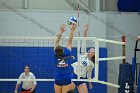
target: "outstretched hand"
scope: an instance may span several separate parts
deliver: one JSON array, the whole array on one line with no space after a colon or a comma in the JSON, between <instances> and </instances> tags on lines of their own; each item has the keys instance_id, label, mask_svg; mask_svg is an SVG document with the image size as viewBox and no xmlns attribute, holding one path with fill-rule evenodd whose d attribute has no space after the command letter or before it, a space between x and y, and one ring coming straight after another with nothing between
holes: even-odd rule
<instances>
[{"instance_id":1,"label":"outstretched hand","mask_svg":"<svg viewBox=\"0 0 140 93\"><path fill-rule=\"evenodd\" d=\"M93 87L91 83L89 83L89 89L93 89L91 88Z\"/></svg>"},{"instance_id":2,"label":"outstretched hand","mask_svg":"<svg viewBox=\"0 0 140 93\"><path fill-rule=\"evenodd\" d=\"M76 24L72 24L69 26L71 31L74 32L76 28Z\"/></svg>"},{"instance_id":3,"label":"outstretched hand","mask_svg":"<svg viewBox=\"0 0 140 93\"><path fill-rule=\"evenodd\" d=\"M14 93L18 93L17 89L16 91L15 89Z\"/></svg>"},{"instance_id":4,"label":"outstretched hand","mask_svg":"<svg viewBox=\"0 0 140 93\"><path fill-rule=\"evenodd\" d=\"M140 36L137 36L137 39L140 40Z\"/></svg>"},{"instance_id":5,"label":"outstretched hand","mask_svg":"<svg viewBox=\"0 0 140 93\"><path fill-rule=\"evenodd\" d=\"M84 31L87 31L89 26L88 25L87 23L85 26L84 24Z\"/></svg>"},{"instance_id":6,"label":"outstretched hand","mask_svg":"<svg viewBox=\"0 0 140 93\"><path fill-rule=\"evenodd\" d=\"M85 38L87 36L88 26L88 24L84 25L83 31L84 29L84 34L83 34Z\"/></svg>"},{"instance_id":7,"label":"outstretched hand","mask_svg":"<svg viewBox=\"0 0 140 93\"><path fill-rule=\"evenodd\" d=\"M61 24L60 27L60 33L66 32L65 31L66 25L65 24Z\"/></svg>"},{"instance_id":8,"label":"outstretched hand","mask_svg":"<svg viewBox=\"0 0 140 93\"><path fill-rule=\"evenodd\" d=\"M30 91L32 93L34 91L33 87Z\"/></svg>"}]
</instances>

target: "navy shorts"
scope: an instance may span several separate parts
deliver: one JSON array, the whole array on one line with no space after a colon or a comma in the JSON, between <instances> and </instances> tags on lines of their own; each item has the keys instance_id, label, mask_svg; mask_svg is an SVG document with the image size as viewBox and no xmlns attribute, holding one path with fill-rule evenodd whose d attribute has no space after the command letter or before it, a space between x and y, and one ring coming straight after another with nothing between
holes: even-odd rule
<instances>
[{"instance_id":1,"label":"navy shorts","mask_svg":"<svg viewBox=\"0 0 140 93\"><path fill-rule=\"evenodd\" d=\"M82 84L87 82L84 81L73 81L73 83L77 86L81 85ZM74 73L73 72L71 76L72 78L73 79L77 79L79 77ZM80 79L88 79L86 78L80 77Z\"/></svg>"},{"instance_id":2,"label":"navy shorts","mask_svg":"<svg viewBox=\"0 0 140 93\"><path fill-rule=\"evenodd\" d=\"M71 74L66 74L62 75L56 75L55 80L55 84L60 86L67 85L71 84Z\"/></svg>"},{"instance_id":3,"label":"navy shorts","mask_svg":"<svg viewBox=\"0 0 140 93\"><path fill-rule=\"evenodd\" d=\"M32 89L27 90L22 88L21 92L23 92L30 91ZM35 89L34 88L33 92L30 93L35 93Z\"/></svg>"}]
</instances>

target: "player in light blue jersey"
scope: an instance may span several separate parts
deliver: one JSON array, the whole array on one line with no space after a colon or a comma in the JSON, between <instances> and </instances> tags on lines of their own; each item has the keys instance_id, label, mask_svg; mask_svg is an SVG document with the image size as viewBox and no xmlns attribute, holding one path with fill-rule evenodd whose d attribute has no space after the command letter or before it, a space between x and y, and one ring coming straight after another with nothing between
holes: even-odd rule
<instances>
[{"instance_id":1,"label":"player in light blue jersey","mask_svg":"<svg viewBox=\"0 0 140 93\"><path fill-rule=\"evenodd\" d=\"M94 67L95 61L95 53L94 48L90 48L87 52L86 49L86 38L82 41L82 45L80 57L80 63L76 62L73 63L72 66L74 70L72 74L72 78L75 79L77 79L78 75L79 73L80 75L80 79L91 79L92 73L92 71ZM80 81L74 81L72 84L72 89L76 88L75 87L75 85L78 89L79 93L88 93L88 91L87 87L86 82ZM85 25L84 28L84 37L85 37L87 36L88 26L89 25ZM89 84L89 88L92 88L92 85L90 81ZM80 72L80 73L78 72L79 70Z\"/></svg>"},{"instance_id":2,"label":"player in light blue jersey","mask_svg":"<svg viewBox=\"0 0 140 93\"><path fill-rule=\"evenodd\" d=\"M72 41L75 29L76 29L76 24L71 24L69 25L70 29L70 33L67 45L66 47L63 47L59 45L60 39L62 35L63 32L65 32L65 27L66 27L63 23L60 27L60 31L55 42L54 49L54 58L55 62L54 60L56 66L55 81L54 87L55 91L55 93L66 93L71 87L71 63L72 63L71 61L74 57L71 55Z\"/></svg>"}]
</instances>

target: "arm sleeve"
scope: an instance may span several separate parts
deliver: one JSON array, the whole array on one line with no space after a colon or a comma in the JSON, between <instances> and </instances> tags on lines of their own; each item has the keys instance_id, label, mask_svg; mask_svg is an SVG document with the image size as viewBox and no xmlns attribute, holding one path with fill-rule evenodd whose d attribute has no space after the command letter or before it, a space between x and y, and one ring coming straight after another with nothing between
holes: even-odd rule
<instances>
[{"instance_id":1,"label":"arm sleeve","mask_svg":"<svg viewBox=\"0 0 140 93\"><path fill-rule=\"evenodd\" d=\"M36 80L34 80L33 83L33 85L37 85L37 84ZM32 79L35 79L36 79L36 78L34 74L32 75Z\"/></svg>"},{"instance_id":2,"label":"arm sleeve","mask_svg":"<svg viewBox=\"0 0 140 93\"><path fill-rule=\"evenodd\" d=\"M17 84L21 84L22 81L18 80L17 83ZM24 79L22 77L22 73L19 77L19 79Z\"/></svg>"},{"instance_id":3,"label":"arm sleeve","mask_svg":"<svg viewBox=\"0 0 140 93\"><path fill-rule=\"evenodd\" d=\"M77 62L75 62L71 64L73 68L74 67L77 66Z\"/></svg>"},{"instance_id":4,"label":"arm sleeve","mask_svg":"<svg viewBox=\"0 0 140 93\"><path fill-rule=\"evenodd\" d=\"M83 54L87 53L86 50L86 36L84 40L82 40L82 41L81 54Z\"/></svg>"},{"instance_id":5,"label":"arm sleeve","mask_svg":"<svg viewBox=\"0 0 140 93\"><path fill-rule=\"evenodd\" d=\"M92 77L92 71L94 67L94 65L92 65L87 68L89 68L88 71L87 75L88 79L91 79Z\"/></svg>"},{"instance_id":6,"label":"arm sleeve","mask_svg":"<svg viewBox=\"0 0 140 93\"><path fill-rule=\"evenodd\" d=\"M66 56L70 56L71 54L71 50L65 47L64 50L64 55Z\"/></svg>"}]
</instances>

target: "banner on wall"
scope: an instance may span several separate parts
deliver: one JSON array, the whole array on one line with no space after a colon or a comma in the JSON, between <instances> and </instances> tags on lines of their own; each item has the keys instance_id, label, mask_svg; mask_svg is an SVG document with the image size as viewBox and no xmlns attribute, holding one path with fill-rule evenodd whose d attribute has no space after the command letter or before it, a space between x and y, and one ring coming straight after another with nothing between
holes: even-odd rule
<instances>
[{"instance_id":1,"label":"banner on wall","mask_svg":"<svg viewBox=\"0 0 140 93\"><path fill-rule=\"evenodd\" d=\"M140 12L140 0L118 0L117 5L118 7L118 11L125 12Z\"/></svg>"},{"instance_id":2,"label":"banner on wall","mask_svg":"<svg viewBox=\"0 0 140 93\"><path fill-rule=\"evenodd\" d=\"M120 64L119 71L119 78L118 83L120 86L119 90L118 88L118 93L134 93L134 86L133 88L134 82L132 70L132 65L130 64Z\"/></svg>"}]
</instances>

